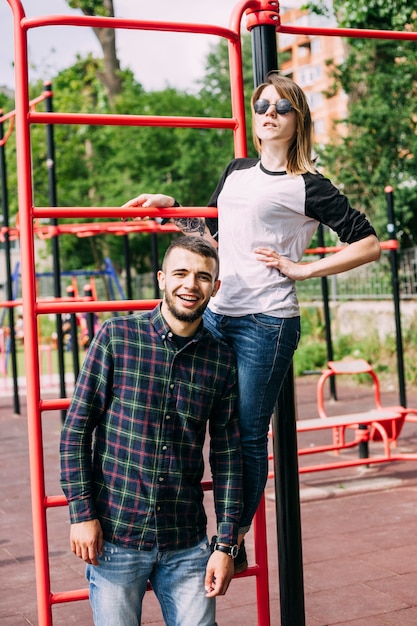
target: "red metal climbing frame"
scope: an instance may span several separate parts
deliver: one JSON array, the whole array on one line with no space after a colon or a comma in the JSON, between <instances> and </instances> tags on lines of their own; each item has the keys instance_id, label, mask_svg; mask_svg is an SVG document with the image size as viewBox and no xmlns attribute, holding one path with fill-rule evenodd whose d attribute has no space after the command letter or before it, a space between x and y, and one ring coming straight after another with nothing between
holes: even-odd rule
<instances>
[{"instance_id":1,"label":"red metal climbing frame","mask_svg":"<svg viewBox=\"0 0 417 626\"><path fill-rule=\"evenodd\" d=\"M254 1L240 2L232 13L229 28L209 25L119 19L115 18L57 15L27 18L21 0L7 0L13 13L14 27L16 113L16 133L18 180L19 226L22 255L22 298L24 306L25 364L27 384L28 427L35 563L39 626L52 626L52 608L54 604L86 599L89 592L85 589L62 592L51 592L48 552L47 509L67 505L63 495L46 495L43 454L42 417L45 412L66 409L69 403L67 399L42 399L40 389L40 375L37 319L40 314L57 314L67 312L79 312L126 311L126 301L110 301L92 302L87 299L73 299L70 303L67 298L39 302L36 295L34 237L40 218L125 218L145 215L143 210L114 207L84 208L36 207L33 203L30 129L33 124L69 124L184 127L219 129L228 129L233 132L236 157L246 156L246 143L240 29L243 14L246 10L263 11L265 20L276 24L276 10L268 11L270 3ZM30 29L59 25L86 28L106 28L208 34L227 39L229 49L232 116L228 118L195 118L174 116L111 115L57 112L51 113L38 112L30 107L28 91L28 53L27 34ZM262 503L254 523L256 565L242 575L256 577L258 620L259 626L269 626L269 597L264 503ZM164 216L215 216L218 212L212 208L164 209ZM129 301L129 310L145 310L153 307L157 301ZM148 216L161 216L161 211L145 209Z\"/></svg>"}]
</instances>

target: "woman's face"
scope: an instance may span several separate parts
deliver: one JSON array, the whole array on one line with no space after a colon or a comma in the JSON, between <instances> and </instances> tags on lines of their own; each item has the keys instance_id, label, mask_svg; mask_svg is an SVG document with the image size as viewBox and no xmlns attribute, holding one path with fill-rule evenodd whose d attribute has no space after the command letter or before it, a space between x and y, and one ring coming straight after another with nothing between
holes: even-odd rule
<instances>
[{"instance_id":1,"label":"woman's face","mask_svg":"<svg viewBox=\"0 0 417 626\"><path fill-rule=\"evenodd\" d=\"M265 100L271 104L264 114L254 112L255 122L255 132L257 136L261 141L263 145L268 142L284 142L289 144L293 138L296 132L296 124L297 120L295 111L292 109L287 113L281 114L276 111L275 104L282 98L273 85L269 85L261 91L259 99Z\"/></svg>"}]
</instances>

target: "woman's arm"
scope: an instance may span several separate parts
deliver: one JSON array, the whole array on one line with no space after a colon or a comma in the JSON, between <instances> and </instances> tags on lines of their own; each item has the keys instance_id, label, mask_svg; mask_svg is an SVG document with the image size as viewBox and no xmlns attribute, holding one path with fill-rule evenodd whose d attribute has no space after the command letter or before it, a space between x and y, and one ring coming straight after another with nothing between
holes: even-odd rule
<instances>
[{"instance_id":1,"label":"woman's arm","mask_svg":"<svg viewBox=\"0 0 417 626\"><path fill-rule=\"evenodd\" d=\"M354 268L372 261L378 260L381 254L380 243L375 235L370 235L360 240L349 244L336 253L309 263L296 263L281 255L269 248L259 247L254 250L257 259L268 267L274 267L285 275L294 280L302 281L310 278L323 277L347 271Z\"/></svg>"}]
</instances>

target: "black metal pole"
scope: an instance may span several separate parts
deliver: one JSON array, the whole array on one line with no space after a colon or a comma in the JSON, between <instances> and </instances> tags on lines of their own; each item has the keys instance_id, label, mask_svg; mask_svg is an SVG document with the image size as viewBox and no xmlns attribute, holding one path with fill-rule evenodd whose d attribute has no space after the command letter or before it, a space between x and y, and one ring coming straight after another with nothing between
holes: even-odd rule
<instances>
[{"instance_id":1,"label":"black metal pole","mask_svg":"<svg viewBox=\"0 0 417 626\"><path fill-rule=\"evenodd\" d=\"M79 364L79 350L78 337L77 318L75 313L70 313L70 326L71 348L73 362L74 382L75 383L78 377L80 367ZM69 297L75 297L75 290L73 286L68 286L66 290Z\"/></svg>"},{"instance_id":2,"label":"black metal pole","mask_svg":"<svg viewBox=\"0 0 417 626\"><path fill-rule=\"evenodd\" d=\"M281 626L305 626L304 584L299 486L295 398L293 366L290 370L285 379L274 413L273 425L274 433L273 441L274 451L274 469L276 496L278 552L281 621Z\"/></svg>"},{"instance_id":3,"label":"black metal pole","mask_svg":"<svg viewBox=\"0 0 417 626\"><path fill-rule=\"evenodd\" d=\"M52 124L46 124L47 144L47 164L48 178L49 206L53 207L57 205L57 200L55 168L54 128ZM60 397L66 397L65 374L65 365L63 347L63 336L61 315L57 313L56 318L57 346L59 370L60 390ZM51 243L52 247L54 286L54 297L61 298L61 285L60 278L61 274L59 252L59 238L57 235L52 237ZM45 91L51 92L45 100L46 112L53 112L52 91L52 84L47 81L44 85ZM51 218L51 225L57 226L59 221L55 218ZM64 421L65 416L65 411L61 411L61 416Z\"/></svg>"},{"instance_id":4,"label":"black metal pole","mask_svg":"<svg viewBox=\"0 0 417 626\"><path fill-rule=\"evenodd\" d=\"M151 235L152 257L153 272L154 288L154 296L157 300L160 296L160 292L157 277L157 273L159 269L159 264L158 245L157 234L153 233Z\"/></svg>"},{"instance_id":5,"label":"black metal pole","mask_svg":"<svg viewBox=\"0 0 417 626\"><path fill-rule=\"evenodd\" d=\"M278 60L277 41L276 28L272 25L260 25L253 28L251 32L253 69L254 77L254 83L255 87L264 82L268 72L278 69Z\"/></svg>"},{"instance_id":6,"label":"black metal pole","mask_svg":"<svg viewBox=\"0 0 417 626\"><path fill-rule=\"evenodd\" d=\"M396 332L397 363L399 387L400 406L407 407L405 378L404 369L404 359L402 335L400 305L400 294L398 274L398 255L397 248L395 245L390 251L390 259L392 275L392 286L394 305ZM397 237L396 233L394 209L394 195L392 186L386 186L385 191L388 220L387 229L390 240L397 242Z\"/></svg>"},{"instance_id":7,"label":"black metal pole","mask_svg":"<svg viewBox=\"0 0 417 626\"><path fill-rule=\"evenodd\" d=\"M126 277L125 285L126 287L126 295L129 300L133 299L132 289L131 270L131 257L130 252L129 237L126 233L123 237L123 244L125 265Z\"/></svg>"},{"instance_id":8,"label":"black metal pole","mask_svg":"<svg viewBox=\"0 0 417 626\"><path fill-rule=\"evenodd\" d=\"M88 348L94 336L95 332L95 319L96 313L92 312L86 312L86 320L88 336L87 341L84 345L85 349ZM90 284L86 284L83 289L84 291L84 296L92 298L93 292Z\"/></svg>"},{"instance_id":9,"label":"black metal pole","mask_svg":"<svg viewBox=\"0 0 417 626\"><path fill-rule=\"evenodd\" d=\"M297 439L295 418L296 414L293 369L292 367L285 378L275 411L273 426L277 528L280 596L281 626L305 626L305 613L301 527ZM278 69L278 58L276 32L275 26L265 25L258 25L251 30L255 87L264 81L268 72Z\"/></svg>"},{"instance_id":10,"label":"black metal pole","mask_svg":"<svg viewBox=\"0 0 417 626\"><path fill-rule=\"evenodd\" d=\"M6 159L5 156L5 146L2 141L4 137L4 123L0 122L0 166L3 222L5 228L4 239L4 246L6 266L7 292L7 301L13 300L13 292L11 262L11 253L9 231L9 214ZM20 415L20 403L18 391L18 373L15 334L14 329L15 325L14 314L14 308L10 306L9 311L10 345L10 349L12 369L14 408L14 412ZM3 111L0 111L0 115L2 115Z\"/></svg>"}]
</instances>

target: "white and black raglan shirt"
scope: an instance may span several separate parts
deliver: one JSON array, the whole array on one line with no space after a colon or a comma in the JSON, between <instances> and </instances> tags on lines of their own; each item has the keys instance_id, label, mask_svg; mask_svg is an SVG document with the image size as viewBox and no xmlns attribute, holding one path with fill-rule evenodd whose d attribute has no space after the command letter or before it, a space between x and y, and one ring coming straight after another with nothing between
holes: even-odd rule
<instances>
[{"instance_id":1,"label":"white and black raglan shirt","mask_svg":"<svg viewBox=\"0 0 417 626\"><path fill-rule=\"evenodd\" d=\"M210 301L209 308L215 313L232 316L260 313L286 318L299 316L299 308L294 281L290 279L274 268L269 268L255 258L254 249L259 246L268 247L295 262L299 262L308 246L320 221L336 232L341 242L349 244L376 233L364 214L351 207L347 199L329 180L319 173L314 174L288 175L285 171L271 172L264 168L259 159L240 158L232 160L226 168L207 206L218 207L218 219L205 219L209 230L216 238L218 233L221 287L217 295Z\"/></svg>"}]
</instances>

